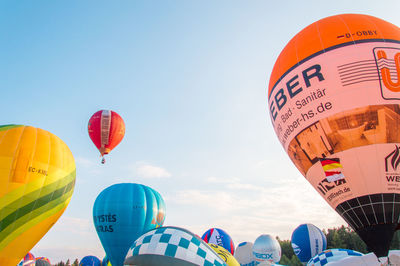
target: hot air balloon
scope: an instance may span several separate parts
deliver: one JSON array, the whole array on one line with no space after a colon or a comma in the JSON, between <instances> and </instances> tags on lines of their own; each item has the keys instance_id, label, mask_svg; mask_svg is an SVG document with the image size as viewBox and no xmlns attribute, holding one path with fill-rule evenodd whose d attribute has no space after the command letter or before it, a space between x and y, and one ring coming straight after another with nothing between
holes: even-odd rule
<instances>
[{"instance_id":1,"label":"hot air balloon","mask_svg":"<svg viewBox=\"0 0 400 266\"><path fill-rule=\"evenodd\" d=\"M159 227L163 224L165 217L165 204L160 194L152 188L143 185L132 183L123 183L119 184L115 184L103 190L98 196L95 201L93 209L93 218L97 233L109 260L113 266L121 266L130 247L139 236L152 229Z\"/></svg>"},{"instance_id":2,"label":"hot air balloon","mask_svg":"<svg viewBox=\"0 0 400 266\"><path fill-rule=\"evenodd\" d=\"M344 219L358 234L372 251L379 257L387 255L390 243L400 217L400 196L395 177L400 174L400 137L398 130L400 119L400 78L400 29L394 25L372 16L357 14L343 14L322 19L305 28L290 41L278 57L270 77L268 99L271 120L278 138L294 164L317 191Z\"/></svg>"},{"instance_id":3,"label":"hot air balloon","mask_svg":"<svg viewBox=\"0 0 400 266\"><path fill-rule=\"evenodd\" d=\"M210 246L191 232L182 228L168 226L151 230L138 238L132 246L129 253L132 255L125 260L125 264L130 265L138 265L157 266L161 265L166 266L183 266L206 265L210 265L221 266L226 264L213 250Z\"/></svg>"},{"instance_id":4,"label":"hot air balloon","mask_svg":"<svg viewBox=\"0 0 400 266\"><path fill-rule=\"evenodd\" d=\"M346 249L328 249L318 254L312 258L308 261L307 266L322 266L330 262L337 261L350 256L363 256L364 254L357 251Z\"/></svg>"},{"instance_id":5,"label":"hot air balloon","mask_svg":"<svg viewBox=\"0 0 400 266\"><path fill-rule=\"evenodd\" d=\"M28 252L25 256L23 260L23 261L34 260L35 260L35 257L32 253Z\"/></svg>"},{"instance_id":6,"label":"hot air balloon","mask_svg":"<svg viewBox=\"0 0 400 266\"><path fill-rule=\"evenodd\" d=\"M38 261L37 259L34 265L37 266L51 266L50 262L48 260L40 259Z\"/></svg>"},{"instance_id":7,"label":"hot air balloon","mask_svg":"<svg viewBox=\"0 0 400 266\"><path fill-rule=\"evenodd\" d=\"M102 261L101 263L100 259L95 256L90 255L88 256L84 256L86 257L82 258L79 264L79 266L102 266Z\"/></svg>"},{"instance_id":8,"label":"hot air balloon","mask_svg":"<svg viewBox=\"0 0 400 266\"><path fill-rule=\"evenodd\" d=\"M208 243L209 246L213 249L215 253L217 253L222 260L229 266L240 266L240 264L239 263L231 253L221 246L214 244Z\"/></svg>"},{"instance_id":9,"label":"hot air balloon","mask_svg":"<svg viewBox=\"0 0 400 266\"><path fill-rule=\"evenodd\" d=\"M219 245L223 247L227 250L233 255L234 253L235 247L231 237L223 230L218 228L211 228L206 231L201 238L207 243L215 244Z\"/></svg>"},{"instance_id":10,"label":"hot air balloon","mask_svg":"<svg viewBox=\"0 0 400 266\"><path fill-rule=\"evenodd\" d=\"M32 260L22 261L17 265L20 266L34 266L36 262L36 260L34 259Z\"/></svg>"},{"instance_id":11,"label":"hot air balloon","mask_svg":"<svg viewBox=\"0 0 400 266\"><path fill-rule=\"evenodd\" d=\"M116 112L109 110L100 110L93 114L89 121L88 126L88 132L91 139L99 151L101 155L103 164L106 162L103 156L107 154L119 144L122 140L124 136L125 132L125 126L124 122L120 116Z\"/></svg>"},{"instance_id":12,"label":"hot air balloon","mask_svg":"<svg viewBox=\"0 0 400 266\"><path fill-rule=\"evenodd\" d=\"M235 250L234 255L234 256L241 266L253 266L255 265L253 255L253 243L249 242L243 242L239 244L238 245Z\"/></svg>"},{"instance_id":13,"label":"hot air balloon","mask_svg":"<svg viewBox=\"0 0 400 266\"><path fill-rule=\"evenodd\" d=\"M301 224L293 231L291 239L291 244L294 252L299 259L303 263L307 263L311 258L325 250L327 246L327 241L325 236L323 232L319 228L314 225L310 224Z\"/></svg>"},{"instance_id":14,"label":"hot air balloon","mask_svg":"<svg viewBox=\"0 0 400 266\"><path fill-rule=\"evenodd\" d=\"M399 265L397 262L397 264L391 260L390 259L390 264L380 262L374 253L370 253L360 256L350 256L342 258L336 261L332 261L325 265L330 266L357 266L361 265L366 266L372 266L393 265ZM386 257L383 258L387 259Z\"/></svg>"},{"instance_id":15,"label":"hot air balloon","mask_svg":"<svg viewBox=\"0 0 400 266\"><path fill-rule=\"evenodd\" d=\"M263 234L258 237L255 241L253 247L253 255L254 261L258 264L265 261L271 263L277 263L280 261L281 255L281 248L279 243L276 239L271 236L267 234Z\"/></svg>"},{"instance_id":16,"label":"hot air balloon","mask_svg":"<svg viewBox=\"0 0 400 266\"><path fill-rule=\"evenodd\" d=\"M19 125L0 126L0 265L16 265L33 247L60 217L71 199L75 182L75 163L71 152L65 143L56 136L49 132L35 127Z\"/></svg>"},{"instance_id":17,"label":"hot air balloon","mask_svg":"<svg viewBox=\"0 0 400 266\"><path fill-rule=\"evenodd\" d=\"M112 266L111 263L107 257L108 256L105 256L102 261L101 266Z\"/></svg>"},{"instance_id":18,"label":"hot air balloon","mask_svg":"<svg viewBox=\"0 0 400 266\"><path fill-rule=\"evenodd\" d=\"M50 260L46 257L39 257L35 258L35 264L33 265L38 266L51 266Z\"/></svg>"}]
</instances>

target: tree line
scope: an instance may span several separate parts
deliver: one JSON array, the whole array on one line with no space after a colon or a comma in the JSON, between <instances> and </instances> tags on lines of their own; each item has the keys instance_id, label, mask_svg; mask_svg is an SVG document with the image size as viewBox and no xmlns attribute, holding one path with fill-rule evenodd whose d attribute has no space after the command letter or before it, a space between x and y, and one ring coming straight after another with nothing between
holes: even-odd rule
<instances>
[{"instance_id":1,"label":"tree line","mask_svg":"<svg viewBox=\"0 0 400 266\"><path fill-rule=\"evenodd\" d=\"M75 259L73 263L71 264L70 260L69 259L65 262L61 261L58 263L54 264L54 266L79 266L79 263L78 259Z\"/></svg>"},{"instance_id":2,"label":"tree line","mask_svg":"<svg viewBox=\"0 0 400 266\"><path fill-rule=\"evenodd\" d=\"M365 244L357 234L354 230L349 227L341 226L342 227L325 230L325 228L323 231L327 239L327 249L336 248L343 248L358 251L365 254L369 252ZM277 237L278 243L279 241L281 247L282 253L280 264L284 265L295 266L301 266L303 265L294 253L291 244L291 240L281 240ZM391 244L390 249L400 249L400 231L396 231L392 240ZM54 266L79 266L79 262L76 258L72 264L69 259L65 262L61 261Z\"/></svg>"}]
</instances>

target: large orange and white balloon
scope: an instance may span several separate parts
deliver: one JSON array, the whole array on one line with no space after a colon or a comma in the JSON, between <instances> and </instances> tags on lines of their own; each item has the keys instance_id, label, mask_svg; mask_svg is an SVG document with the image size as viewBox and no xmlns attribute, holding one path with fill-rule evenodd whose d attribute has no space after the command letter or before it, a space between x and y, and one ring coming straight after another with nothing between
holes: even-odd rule
<instances>
[{"instance_id":1,"label":"large orange and white balloon","mask_svg":"<svg viewBox=\"0 0 400 266\"><path fill-rule=\"evenodd\" d=\"M361 237L370 249L380 256L386 255L394 232L399 223L400 213L400 67L400 29L394 25L372 16L356 14L343 14L322 19L306 27L289 42L277 59L270 78L268 96L268 105L273 126L280 141L293 162L299 170L324 199L328 202Z\"/></svg>"}]
</instances>

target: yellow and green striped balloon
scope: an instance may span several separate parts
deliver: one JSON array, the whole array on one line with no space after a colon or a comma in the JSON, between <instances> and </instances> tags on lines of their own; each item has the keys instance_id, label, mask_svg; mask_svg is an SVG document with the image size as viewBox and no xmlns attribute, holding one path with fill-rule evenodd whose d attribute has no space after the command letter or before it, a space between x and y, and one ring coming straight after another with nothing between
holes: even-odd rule
<instances>
[{"instance_id":1,"label":"yellow and green striped balloon","mask_svg":"<svg viewBox=\"0 0 400 266\"><path fill-rule=\"evenodd\" d=\"M67 146L60 138L49 132L35 127L19 125L5 125L0 127L0 265L16 265L43 236L59 218L67 207L72 195L75 183L76 169L74 159L71 152Z\"/></svg>"}]
</instances>

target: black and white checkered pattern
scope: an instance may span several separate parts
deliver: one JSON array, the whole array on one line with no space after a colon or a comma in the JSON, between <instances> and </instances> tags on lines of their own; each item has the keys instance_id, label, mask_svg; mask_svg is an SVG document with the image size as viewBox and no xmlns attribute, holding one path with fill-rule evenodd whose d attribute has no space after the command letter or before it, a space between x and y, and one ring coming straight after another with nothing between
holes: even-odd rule
<instances>
[{"instance_id":1,"label":"black and white checkered pattern","mask_svg":"<svg viewBox=\"0 0 400 266\"><path fill-rule=\"evenodd\" d=\"M166 256L179 259L190 262L197 265L212 266L226 266L226 263L203 241L192 233L184 229L176 227L162 227L150 231L138 238L131 248L132 252L132 256L136 256L152 254L157 255Z\"/></svg>"}]
</instances>

